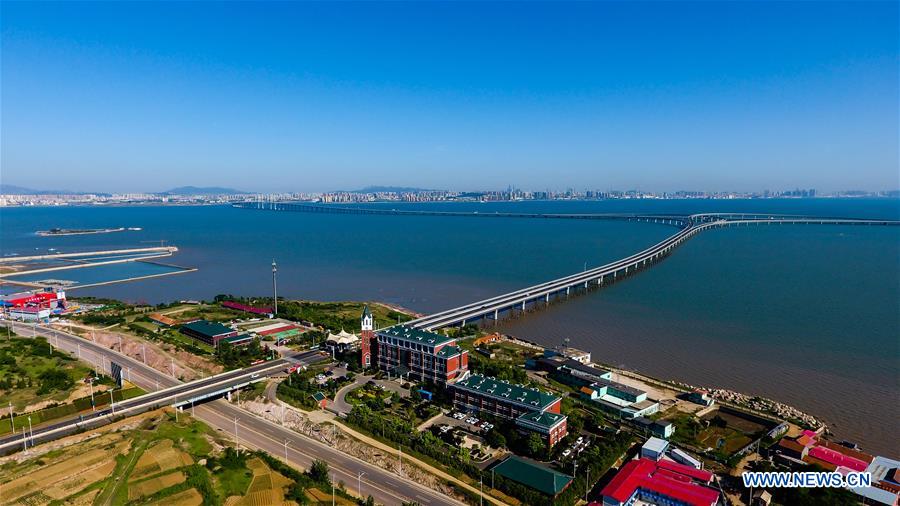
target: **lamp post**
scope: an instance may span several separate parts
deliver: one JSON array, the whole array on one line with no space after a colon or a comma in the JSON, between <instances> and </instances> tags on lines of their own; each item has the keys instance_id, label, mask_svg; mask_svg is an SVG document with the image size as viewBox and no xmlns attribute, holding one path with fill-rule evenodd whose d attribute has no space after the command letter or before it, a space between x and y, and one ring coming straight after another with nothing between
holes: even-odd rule
<instances>
[{"instance_id":1,"label":"lamp post","mask_svg":"<svg viewBox=\"0 0 900 506\"><path fill-rule=\"evenodd\" d=\"M361 491L361 477L367 473L364 472L359 472L358 475L358 494L360 498L362 498Z\"/></svg>"},{"instance_id":2,"label":"lamp post","mask_svg":"<svg viewBox=\"0 0 900 506\"><path fill-rule=\"evenodd\" d=\"M274 311L274 316L277 316L278 311L277 296L277 283L276 279L277 269L277 264L273 258L272 265L272 281L273 289Z\"/></svg>"},{"instance_id":3,"label":"lamp post","mask_svg":"<svg viewBox=\"0 0 900 506\"><path fill-rule=\"evenodd\" d=\"M287 439L285 439L284 442L284 451L285 463L289 463L288 458L287 448L289 443Z\"/></svg>"}]
</instances>

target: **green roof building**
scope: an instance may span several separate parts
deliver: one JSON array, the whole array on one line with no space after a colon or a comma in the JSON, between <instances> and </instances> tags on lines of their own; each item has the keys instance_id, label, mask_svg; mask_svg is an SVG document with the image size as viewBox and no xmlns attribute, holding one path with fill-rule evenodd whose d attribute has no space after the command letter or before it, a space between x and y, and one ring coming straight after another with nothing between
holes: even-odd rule
<instances>
[{"instance_id":1,"label":"green roof building","mask_svg":"<svg viewBox=\"0 0 900 506\"><path fill-rule=\"evenodd\" d=\"M493 468L493 472L505 478L530 487L551 497L555 497L565 490L574 479L567 475L516 456L511 456Z\"/></svg>"},{"instance_id":2,"label":"green roof building","mask_svg":"<svg viewBox=\"0 0 900 506\"><path fill-rule=\"evenodd\" d=\"M181 333L193 338L198 339L211 345L217 345L220 340L238 335L238 331L224 325L220 323L203 320L198 320L182 325L179 329Z\"/></svg>"}]
</instances>

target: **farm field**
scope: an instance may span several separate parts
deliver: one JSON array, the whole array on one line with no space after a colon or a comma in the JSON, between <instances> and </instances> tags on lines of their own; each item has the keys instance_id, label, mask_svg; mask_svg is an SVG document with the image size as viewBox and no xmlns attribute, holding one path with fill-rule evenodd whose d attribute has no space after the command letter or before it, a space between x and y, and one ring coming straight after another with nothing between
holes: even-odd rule
<instances>
[{"instance_id":1,"label":"farm field","mask_svg":"<svg viewBox=\"0 0 900 506\"><path fill-rule=\"evenodd\" d=\"M260 458L244 452L238 452L206 425L185 415L176 423L171 412L159 410L94 432L69 437L65 443L36 446L30 456L14 455L0 459L0 504L36 506L45 504L110 505L152 504L170 506L231 505L252 506L297 504L284 497L295 481L273 470Z\"/></svg>"}]
</instances>

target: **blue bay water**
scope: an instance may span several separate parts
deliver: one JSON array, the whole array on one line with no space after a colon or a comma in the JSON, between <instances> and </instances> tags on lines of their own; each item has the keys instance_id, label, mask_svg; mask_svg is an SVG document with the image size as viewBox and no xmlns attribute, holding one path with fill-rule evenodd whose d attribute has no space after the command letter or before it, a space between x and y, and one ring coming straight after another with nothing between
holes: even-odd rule
<instances>
[{"instance_id":1,"label":"blue bay water","mask_svg":"<svg viewBox=\"0 0 900 506\"><path fill-rule=\"evenodd\" d=\"M591 350L596 361L638 369L648 374L772 397L827 419L839 436L855 440L870 450L900 457L895 435L900 397L900 227L795 226L727 228L701 233L658 265L614 286L502 325L506 332L550 346L570 337L572 345ZM425 312L441 310L626 256L675 232L671 226L600 221L279 213L212 207L104 207L0 209L0 253L36 254L52 247L62 251L146 246L163 238L181 249L169 262L201 269L195 273L71 292L153 302L190 298L210 298L219 293L247 295L271 293L271 259L279 263L279 294L307 299L382 300ZM664 201L378 204L413 209L583 213L594 212L690 213L695 212L755 212L900 219L900 200L814 200ZM66 237L38 237L33 231L50 228L99 228L142 227L142 231Z\"/></svg>"}]
</instances>

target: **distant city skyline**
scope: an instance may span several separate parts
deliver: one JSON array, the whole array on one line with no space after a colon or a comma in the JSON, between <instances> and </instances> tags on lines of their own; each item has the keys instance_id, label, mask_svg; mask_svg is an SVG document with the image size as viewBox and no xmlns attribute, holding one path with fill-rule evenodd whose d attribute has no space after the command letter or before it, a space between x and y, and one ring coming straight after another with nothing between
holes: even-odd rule
<instances>
[{"instance_id":1,"label":"distant city skyline","mask_svg":"<svg viewBox=\"0 0 900 506\"><path fill-rule=\"evenodd\" d=\"M187 185L229 187L249 192L324 192L393 185L461 191L501 190L511 185L530 191L607 190L742 192L815 188L821 193L849 190L887 191L900 189L900 93L898 3L892 2L385 3L83 3L3 2L0 173L4 184L82 192L129 193L158 192Z\"/></svg>"}]
</instances>

